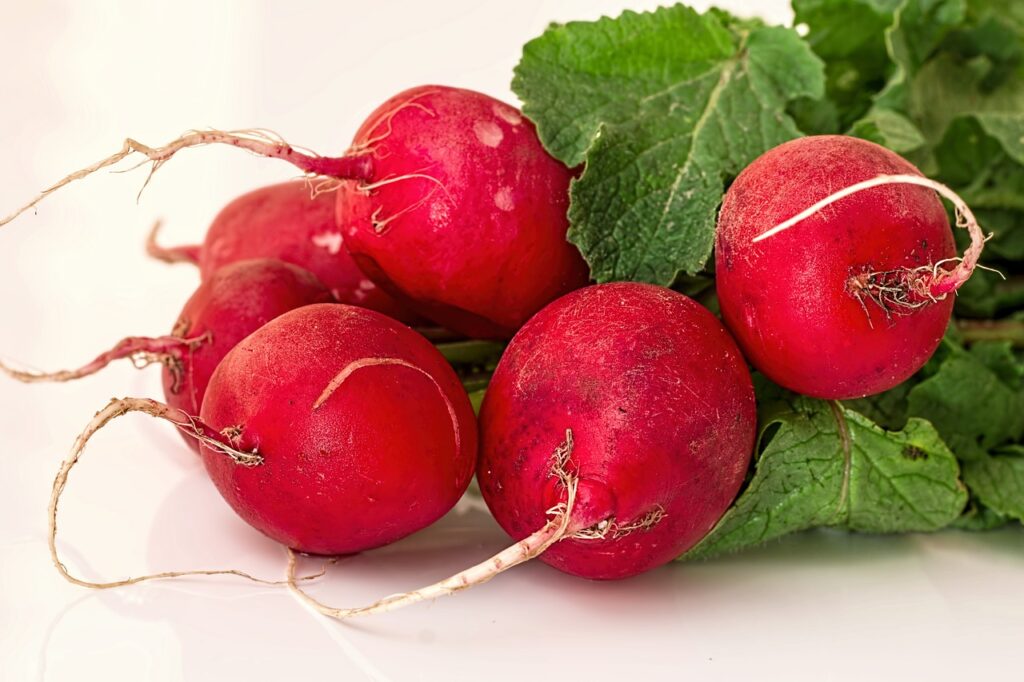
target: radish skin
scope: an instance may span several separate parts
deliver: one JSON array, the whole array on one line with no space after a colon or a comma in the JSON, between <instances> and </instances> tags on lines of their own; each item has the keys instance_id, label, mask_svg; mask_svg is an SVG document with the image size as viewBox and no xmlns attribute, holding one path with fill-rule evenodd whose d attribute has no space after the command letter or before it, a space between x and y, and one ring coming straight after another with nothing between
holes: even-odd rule
<instances>
[{"instance_id":1,"label":"radish skin","mask_svg":"<svg viewBox=\"0 0 1024 682\"><path fill-rule=\"evenodd\" d=\"M432 523L451 508L470 484L477 447L476 421L469 400L452 368L428 341L400 323L374 311L338 304L312 304L281 315L241 341L225 356L210 379L199 418L217 431L231 431L240 449L259 451L265 462L259 467L241 468L204 446L201 453L208 473L223 497L246 522L275 540L301 552L325 555L348 554L387 544Z\"/></svg>"},{"instance_id":2,"label":"radish skin","mask_svg":"<svg viewBox=\"0 0 1024 682\"><path fill-rule=\"evenodd\" d=\"M545 524L545 511L565 501L565 485L551 472L550 457L571 430L571 451L565 466L579 481L567 538L553 545L538 558L562 571L592 579L619 579L642 573L674 559L699 541L731 504L747 471L755 437L756 417L751 377L734 341L710 312L685 296L659 287L634 283L616 283L589 287L561 298L532 319L511 342L492 379L481 410L481 453L477 474L483 496L497 522L514 538L524 538Z\"/></svg>"},{"instance_id":3,"label":"radish skin","mask_svg":"<svg viewBox=\"0 0 1024 682\"><path fill-rule=\"evenodd\" d=\"M411 302L417 311L447 327L475 338L508 338L531 316L551 300L588 282L588 269L575 247L566 241L569 183L574 173L544 152L532 124L511 106L481 94L459 89L425 86L400 93L371 113L356 135L351 151L374 149L374 180L366 183L343 183L338 190L338 220L346 245L361 269L385 289Z\"/></svg>"},{"instance_id":4,"label":"radish skin","mask_svg":"<svg viewBox=\"0 0 1024 682\"><path fill-rule=\"evenodd\" d=\"M202 244L176 247L162 247L156 240L157 223L147 242L147 253L167 262L191 262L199 267L202 280L207 280L219 269L230 263L255 258L273 258L305 268L328 287L337 302L367 307L412 325L423 320L380 289L362 273L344 246L335 218L336 199L333 193L322 193L314 195L310 182L299 180L263 187L239 196L222 209L210 224Z\"/></svg>"},{"instance_id":5,"label":"radish skin","mask_svg":"<svg viewBox=\"0 0 1024 682\"><path fill-rule=\"evenodd\" d=\"M219 491L240 516L258 530L297 551L328 555L351 553L386 544L430 524L454 506L472 477L477 445L476 423L470 403L454 371L429 341L387 316L361 308L332 303L309 305L279 316L246 338L227 354L211 379L200 416L149 399L127 398L113 401L88 423L54 480L49 511L51 556L56 569L70 582L92 588L118 587L148 580L194 575L234 575L258 582L268 582L237 570L173 571L103 583L86 581L71 575L57 550L58 507L69 476L90 438L114 418L137 411L169 422L185 435L200 442L203 463Z\"/></svg>"},{"instance_id":6,"label":"radish skin","mask_svg":"<svg viewBox=\"0 0 1024 682\"><path fill-rule=\"evenodd\" d=\"M973 271L985 237L961 201L956 212L972 233L973 245L958 262L952 232L937 191L944 191L898 155L874 143L846 136L815 136L789 141L765 153L739 174L724 197L716 235L716 285L723 318L750 362L773 381L798 393L825 399L847 399L876 394L903 382L931 357L948 325L953 305L951 294Z\"/></svg>"},{"instance_id":7,"label":"radish skin","mask_svg":"<svg viewBox=\"0 0 1024 682\"><path fill-rule=\"evenodd\" d=\"M290 589L318 612L341 619L393 610L479 585L533 557L571 574L594 579L617 579L636 575L668 562L697 543L727 510L745 477L754 445L756 416L751 377L733 340L711 313L683 295L650 284L618 283L588 287L559 298L531 319L511 341L494 374L481 411L481 450L476 472L484 499L498 522L517 542L488 560L433 585L384 598L365 607L336 608L315 599L295 583L296 556L290 555L287 575Z\"/></svg>"}]
</instances>

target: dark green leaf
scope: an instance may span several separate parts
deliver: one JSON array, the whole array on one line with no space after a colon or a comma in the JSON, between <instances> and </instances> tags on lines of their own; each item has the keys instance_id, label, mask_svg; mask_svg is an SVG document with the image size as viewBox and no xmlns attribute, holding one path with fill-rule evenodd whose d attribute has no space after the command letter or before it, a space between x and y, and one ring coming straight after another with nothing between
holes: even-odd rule
<instances>
[{"instance_id":1,"label":"dark green leaf","mask_svg":"<svg viewBox=\"0 0 1024 682\"><path fill-rule=\"evenodd\" d=\"M819 526L832 526L856 531L880 533L936 530L958 519L968 497L959 479L958 463L929 422L911 418L902 431L887 432L861 415L841 405L803 398L792 398L790 412L779 414L765 424L764 429L778 428L756 463L754 476L741 496L707 537L687 554L685 558L704 557L749 547L792 532Z\"/></svg>"},{"instance_id":2,"label":"dark green leaf","mask_svg":"<svg viewBox=\"0 0 1024 682\"><path fill-rule=\"evenodd\" d=\"M908 397L908 415L929 420L937 428L943 439L963 462L981 458L994 448L1017 441L1024 435L1024 393L1019 389L1020 376L1003 369L1002 375L993 370L1000 368L993 354L998 353L1004 366L1016 366L1007 344L998 344L998 350L986 348L986 344L977 344L972 350L952 353L942 364L938 372L913 388Z\"/></svg>"},{"instance_id":3,"label":"dark green leaf","mask_svg":"<svg viewBox=\"0 0 1024 682\"><path fill-rule=\"evenodd\" d=\"M998 453L965 463L963 467L963 476L972 493L987 507L998 515L1024 521L1024 446L1010 446Z\"/></svg>"},{"instance_id":4,"label":"dark green leaf","mask_svg":"<svg viewBox=\"0 0 1024 682\"><path fill-rule=\"evenodd\" d=\"M882 88L892 68L885 41L885 30L892 22L894 12L902 0L793 0L794 23L806 25L808 30L806 40L816 54L824 60L826 77L826 99L815 109L806 103L793 112L803 132L836 133L845 130L866 112L871 103L873 94ZM822 116L830 112L836 126L830 129L821 124L830 122Z\"/></svg>"}]
</instances>

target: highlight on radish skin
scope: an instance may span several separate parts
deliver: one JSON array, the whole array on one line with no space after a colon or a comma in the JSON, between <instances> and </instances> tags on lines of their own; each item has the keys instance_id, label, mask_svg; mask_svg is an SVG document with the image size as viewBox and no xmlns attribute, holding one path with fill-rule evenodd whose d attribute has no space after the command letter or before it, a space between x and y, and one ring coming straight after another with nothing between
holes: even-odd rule
<instances>
[{"instance_id":1,"label":"highlight on radish skin","mask_svg":"<svg viewBox=\"0 0 1024 682\"><path fill-rule=\"evenodd\" d=\"M480 414L481 446L477 475L484 498L495 519L518 542L490 559L431 586L387 597L362 608L336 608L320 602L294 584L296 556L289 557L289 588L325 616L344 618L386 611L476 586L533 557L573 575L596 579L617 579L636 575L666 563L696 544L727 510L745 477L754 446L756 417L751 377L734 341L711 313L684 295L646 284L616 283L588 287L562 297L539 312L512 339L493 376Z\"/></svg>"},{"instance_id":2,"label":"highlight on radish skin","mask_svg":"<svg viewBox=\"0 0 1024 682\"><path fill-rule=\"evenodd\" d=\"M199 266L202 279L206 280L222 267L230 263L255 258L273 258L305 268L328 287L338 302L370 308L410 324L421 321L414 313L377 287L359 269L343 245L342 235L336 224L335 215L336 198L333 193L316 193L309 181L297 180L263 187L239 196L224 207L212 221L201 244L172 247L160 246L156 237L161 223L156 224L147 241L147 252L153 257L169 262L191 262Z\"/></svg>"},{"instance_id":3,"label":"highlight on radish skin","mask_svg":"<svg viewBox=\"0 0 1024 682\"><path fill-rule=\"evenodd\" d=\"M338 189L338 221L347 247L362 270L384 288L412 302L416 310L446 327L476 338L507 338L549 301L588 282L588 269L575 247L566 240L569 183L574 173L545 152L531 123L511 106L478 92L426 85L397 94L371 114L355 135L352 150L374 150L374 179L363 183L343 183Z\"/></svg>"},{"instance_id":4,"label":"highlight on radish skin","mask_svg":"<svg viewBox=\"0 0 1024 682\"><path fill-rule=\"evenodd\" d=\"M566 240L568 187L574 173L544 151L532 124L514 108L481 93L442 86L422 86L396 95L375 111L361 127L348 154L336 158L324 157L285 142L280 136L262 129L191 131L163 147L150 147L129 138L118 152L56 182L15 213L0 221L2 226L68 184L139 153L151 163L150 175L182 149L213 144L229 145L260 155L287 161L312 178L319 178L316 192L338 191L338 216L345 242L359 266L375 283L443 326L471 337L508 338L535 312L559 295L588 283L588 268L577 250ZM461 248L472 240L476 249Z\"/></svg>"},{"instance_id":5,"label":"highlight on radish skin","mask_svg":"<svg viewBox=\"0 0 1024 682\"><path fill-rule=\"evenodd\" d=\"M911 164L894 153L869 141L843 136L814 136L796 139L769 150L741 172L724 197L716 235L716 284L722 315L748 360L773 381L799 393L825 399L857 398L882 392L904 381L931 357L949 324L955 290L966 281L976 266L985 238L968 207L949 189L922 176ZM969 230L973 244L957 259L952 231L938 193L953 201L959 226Z\"/></svg>"}]
</instances>

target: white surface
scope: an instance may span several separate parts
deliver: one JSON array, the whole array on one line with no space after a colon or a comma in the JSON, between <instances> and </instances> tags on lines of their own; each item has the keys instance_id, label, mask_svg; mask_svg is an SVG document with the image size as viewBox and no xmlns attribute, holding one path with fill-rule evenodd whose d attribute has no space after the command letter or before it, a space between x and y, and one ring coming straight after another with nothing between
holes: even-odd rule
<instances>
[{"instance_id":1,"label":"white surface","mask_svg":"<svg viewBox=\"0 0 1024 682\"><path fill-rule=\"evenodd\" d=\"M119 365L94 378L69 385L0 386L0 680L281 680L314 675L346 680L697 679L817 680L1002 678L1019 675L1024 628L1024 535L1019 528L981 536L961 533L885 538L816 533L724 560L662 569L622 583L593 583L571 578L538 563L517 568L484 587L426 606L345 625L312 615L282 590L221 579L163 582L98 593L68 585L51 568L45 548L45 511L53 475L77 432L110 395L160 396L158 373ZM65 172L114 151L126 134L157 143L193 126L267 127L324 152L344 149L361 118L386 97L410 85L435 82L471 87L511 100L508 83L522 44L550 22L617 12L624 2L519 2L209 3L30 3L1 0L0 15L1 214ZM78 364L126 333L164 333L197 280L195 271L147 261L140 246L153 218L168 218L167 240L198 240L216 209L243 190L293 176L288 168L224 150L190 150L163 169L136 205L141 174L97 176L44 203L39 210L0 231L0 355L46 369ZM284 571L283 551L235 518L207 481L197 461L166 426L134 415L120 420L96 437L71 479L62 511L62 544L71 568L84 576L105 580L167 569L235 567L274 579ZM334 603L350 605L437 579L497 551L507 539L484 512L469 509L395 546L344 561L310 589ZM723 5L786 20L785 3L735 1ZM656 3L628 2L638 10Z\"/></svg>"}]
</instances>

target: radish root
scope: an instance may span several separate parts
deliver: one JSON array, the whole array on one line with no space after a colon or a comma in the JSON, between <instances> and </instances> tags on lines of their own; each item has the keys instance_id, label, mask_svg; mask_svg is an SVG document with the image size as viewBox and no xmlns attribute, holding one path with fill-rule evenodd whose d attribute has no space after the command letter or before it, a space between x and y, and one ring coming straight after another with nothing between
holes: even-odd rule
<instances>
[{"instance_id":1,"label":"radish root","mask_svg":"<svg viewBox=\"0 0 1024 682\"><path fill-rule=\"evenodd\" d=\"M228 131L211 130L191 130L163 147L151 147L130 138L126 139L119 151L95 163L66 176L41 192L31 201L0 221L0 226L7 224L28 210L32 209L52 193L73 182L84 178L98 171L115 165L133 154L140 154L145 157L139 164L152 163L150 171L140 191L144 190L155 172L179 151L186 148L216 144L223 144L246 150L256 155L280 159L290 162L308 175L367 181L372 178L373 168L372 154L365 154L337 157L325 157L314 154L290 144L275 133L262 129L244 129Z\"/></svg>"},{"instance_id":2,"label":"radish root","mask_svg":"<svg viewBox=\"0 0 1024 682\"><path fill-rule=\"evenodd\" d=\"M445 403L452 423L456 453L461 452L461 440L457 413L454 406L434 377L420 367L398 358L387 358L367 357L352 362L345 366L327 385L312 406L313 411L320 408L343 383L355 372L362 368L384 366L401 366L415 371L426 377L436 387Z\"/></svg>"},{"instance_id":3,"label":"radish root","mask_svg":"<svg viewBox=\"0 0 1024 682\"><path fill-rule=\"evenodd\" d=\"M370 138L359 144L353 145L350 151L354 153L359 152L369 152L374 151L374 145L390 136L392 132L392 120L399 112L406 108L417 108L432 117L436 117L436 112L429 108L415 101L430 94L438 93L437 89L424 92L420 93L416 96L400 104L388 112L380 122L375 124L374 128L378 127L383 124L385 128L384 132L379 135Z\"/></svg>"},{"instance_id":4,"label":"radish root","mask_svg":"<svg viewBox=\"0 0 1024 682\"><path fill-rule=\"evenodd\" d=\"M49 530L48 544L52 562L62 577L73 584L94 589L106 589L130 585L151 580L175 578L187 576L233 575L259 584L276 585L286 582L262 579L237 569L172 571L140 576L111 582L94 582L83 580L71 574L59 556L56 543L58 526L57 522L59 501L67 482L70 471L77 464L88 441L96 432L112 420L131 412L142 412L151 416L168 421L185 433L205 443L242 466L257 466L263 463L263 457L254 451L247 452L236 449L225 438L197 419L179 410L149 399L126 398L114 399L91 420L76 440L68 457L63 463L54 481L48 510ZM326 562L320 572L299 579L309 580L324 574L328 566Z\"/></svg>"},{"instance_id":5,"label":"radish root","mask_svg":"<svg viewBox=\"0 0 1024 682\"><path fill-rule=\"evenodd\" d=\"M985 236L969 206L951 189L942 183L917 175L883 175L851 185L820 200L803 211L754 238L753 243L762 241L782 232L838 201L861 191L890 184L910 184L930 189L953 203L956 227L967 229L972 242L962 256L915 268L902 268L886 271L870 271L851 276L848 282L848 290L866 308L863 297L873 301L887 312L908 313L927 304L943 300L958 289L969 279L978 263L984 244L992 235ZM944 266L955 262L957 266L950 268Z\"/></svg>"},{"instance_id":6,"label":"radish root","mask_svg":"<svg viewBox=\"0 0 1024 682\"><path fill-rule=\"evenodd\" d=\"M634 532L647 530L657 525L667 514L661 505L658 505L637 520L627 524L618 524L615 518L605 519L591 527L576 532L571 537L575 539L590 540L602 540L607 538L616 539L629 535Z\"/></svg>"},{"instance_id":7,"label":"radish root","mask_svg":"<svg viewBox=\"0 0 1024 682\"><path fill-rule=\"evenodd\" d=\"M378 188L398 182L413 179L423 179L431 182L435 185L421 199L399 211L385 218L379 217L384 207L378 206L371 216L371 224L376 234L381 235L386 234L388 224L399 217L417 209L433 197L434 193L439 189L443 192L451 204L455 205L453 198L445 185L438 179L426 174L417 172L396 176L391 176L373 183L361 183L356 187L360 192L370 193Z\"/></svg>"},{"instance_id":8,"label":"radish root","mask_svg":"<svg viewBox=\"0 0 1024 682\"><path fill-rule=\"evenodd\" d=\"M209 332L199 337L187 339L174 336L156 337L128 337L118 342L112 349L101 354L90 362L76 369L51 372L38 372L15 369L0 360L0 370L12 378L25 383L54 382L68 382L96 373L116 359L129 358L135 367L140 369L155 362L166 364L173 374L181 371L177 358L178 353L189 352L210 339ZM179 382L175 374L175 384Z\"/></svg>"},{"instance_id":9,"label":"radish root","mask_svg":"<svg viewBox=\"0 0 1024 682\"><path fill-rule=\"evenodd\" d=\"M449 595L487 582L508 569L537 557L554 544L570 535L570 521L575 501L578 484L578 476L569 472L568 465L573 447L572 431L566 430L566 440L553 452L551 475L557 477L566 492L566 500L546 511L548 520L542 528L490 558L455 575L433 584L413 591L388 596L368 606L351 608L338 608L329 606L312 597L299 586L295 578L297 561L296 552L289 550L286 582L289 588L298 598L321 614L338 619L343 619L392 611L416 603Z\"/></svg>"},{"instance_id":10,"label":"radish root","mask_svg":"<svg viewBox=\"0 0 1024 682\"><path fill-rule=\"evenodd\" d=\"M163 221L158 219L154 223L147 237L145 246L147 255L155 259L168 263L178 263L183 262L198 266L200 257L201 245L197 244L172 247L163 247L158 242L158 235L163 225Z\"/></svg>"}]
</instances>

